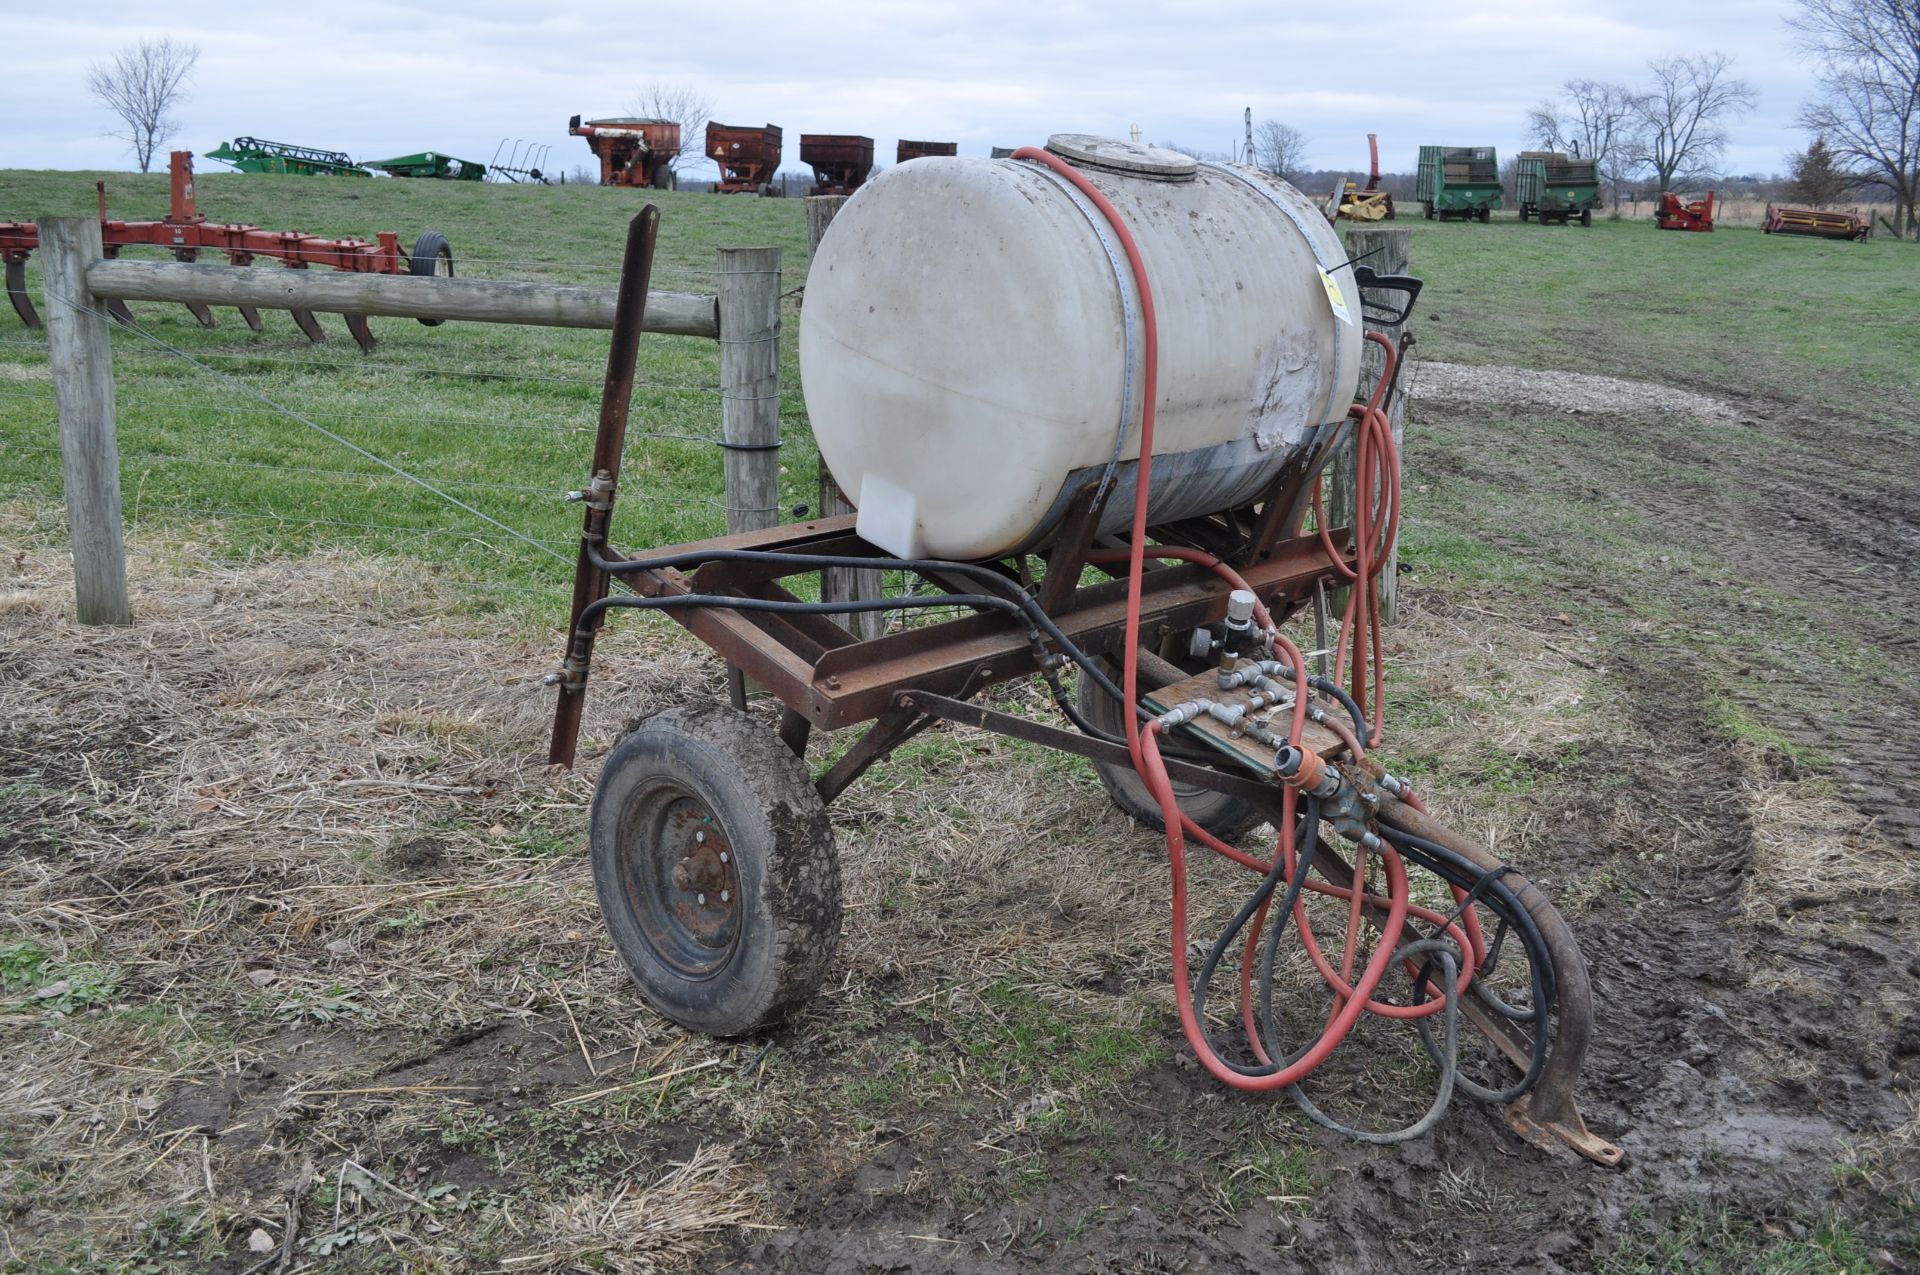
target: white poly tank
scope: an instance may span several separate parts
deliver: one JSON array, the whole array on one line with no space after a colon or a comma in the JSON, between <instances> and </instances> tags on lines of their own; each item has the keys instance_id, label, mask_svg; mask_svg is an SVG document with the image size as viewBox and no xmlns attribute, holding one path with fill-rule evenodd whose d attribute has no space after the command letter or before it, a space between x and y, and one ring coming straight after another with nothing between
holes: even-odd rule
<instances>
[{"instance_id":1,"label":"white poly tank","mask_svg":"<svg viewBox=\"0 0 1920 1275\"><path fill-rule=\"evenodd\" d=\"M1047 543L1075 492L1115 472L1102 530L1123 529L1131 518L1141 415L1144 352L1138 294L1119 242L1097 209L1060 176L1031 161L928 157L892 168L851 196L824 237L807 276L799 345L806 405L821 453L858 512L857 533L895 556L977 560ZM1358 292L1339 240L1317 207L1286 182L1243 168L1200 164L1175 151L1062 134L1048 148L1074 164L1119 211L1143 255L1157 311L1160 355L1150 518L1157 523L1214 512L1256 498L1281 467L1343 420L1356 388L1362 340Z\"/></svg>"}]
</instances>

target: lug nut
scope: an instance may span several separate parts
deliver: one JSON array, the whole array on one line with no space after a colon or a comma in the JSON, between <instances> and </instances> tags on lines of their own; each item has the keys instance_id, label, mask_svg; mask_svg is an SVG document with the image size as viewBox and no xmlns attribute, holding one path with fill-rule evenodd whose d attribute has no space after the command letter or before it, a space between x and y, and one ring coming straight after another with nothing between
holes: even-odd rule
<instances>
[{"instance_id":1,"label":"lug nut","mask_svg":"<svg viewBox=\"0 0 1920 1275\"><path fill-rule=\"evenodd\" d=\"M697 830L695 836L696 843L704 843L706 839L705 831Z\"/></svg>"},{"instance_id":2,"label":"lug nut","mask_svg":"<svg viewBox=\"0 0 1920 1275\"><path fill-rule=\"evenodd\" d=\"M728 852L723 850L720 854L720 860L723 864L730 862L730 856Z\"/></svg>"},{"instance_id":3,"label":"lug nut","mask_svg":"<svg viewBox=\"0 0 1920 1275\"><path fill-rule=\"evenodd\" d=\"M722 903L726 903L730 901L730 891L726 890L721 891L720 899Z\"/></svg>"},{"instance_id":4,"label":"lug nut","mask_svg":"<svg viewBox=\"0 0 1920 1275\"><path fill-rule=\"evenodd\" d=\"M700 892L697 896L697 903L702 906L705 906L707 899L706 895Z\"/></svg>"}]
</instances>

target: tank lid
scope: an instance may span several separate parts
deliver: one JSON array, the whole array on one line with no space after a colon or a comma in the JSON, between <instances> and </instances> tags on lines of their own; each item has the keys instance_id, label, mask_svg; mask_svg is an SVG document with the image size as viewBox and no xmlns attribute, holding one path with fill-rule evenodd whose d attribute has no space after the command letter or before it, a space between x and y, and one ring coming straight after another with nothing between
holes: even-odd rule
<instances>
[{"instance_id":1,"label":"tank lid","mask_svg":"<svg viewBox=\"0 0 1920 1275\"><path fill-rule=\"evenodd\" d=\"M1046 149L1075 165L1124 175L1163 181L1190 181L1198 171L1194 158L1170 149L1084 134L1056 134L1049 137Z\"/></svg>"}]
</instances>

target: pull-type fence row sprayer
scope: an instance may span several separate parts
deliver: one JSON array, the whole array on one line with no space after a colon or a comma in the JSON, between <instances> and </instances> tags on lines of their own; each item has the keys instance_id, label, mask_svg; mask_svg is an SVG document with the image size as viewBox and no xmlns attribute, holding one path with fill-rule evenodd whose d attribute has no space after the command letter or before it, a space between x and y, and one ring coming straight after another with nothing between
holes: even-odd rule
<instances>
[{"instance_id":1,"label":"pull-type fence row sprayer","mask_svg":"<svg viewBox=\"0 0 1920 1275\"><path fill-rule=\"evenodd\" d=\"M828 805L879 758L943 720L1090 758L1117 805L1165 828L1171 881L1171 952L1181 1029L1208 1072L1238 1090L1286 1089L1321 1123L1378 1143L1418 1136L1439 1121L1455 1091L1505 1104L1510 1124L1530 1140L1617 1164L1621 1150L1585 1129L1573 1093L1592 1025L1588 976L1572 934L1546 897L1513 868L1430 817L1408 781L1380 764L1386 697L1376 586L1400 516L1397 456L1383 409L1407 348L1368 326L1403 324L1421 284L1351 263L1316 205L1281 180L1126 142L1062 135L999 160L933 157L892 168L841 208L811 266L800 350L809 413L821 451L859 513L628 554L609 541L658 210L644 209L630 230L585 515L550 759L572 764L596 633L615 609L664 610L784 705L777 733L720 703L673 706L643 719L607 754L593 801L589 841L599 903L615 945L646 998L677 1024L722 1036L756 1032L813 994L830 965L841 925L840 882ZM1409 1023L1438 1067L1438 1092L1425 1116L1402 1130L1349 1128L1320 1109L1302 1087L1366 1016ZM1189 965L1187 853L1197 845L1254 874L1243 904L1194 972ZM807 602L782 582L827 568L882 568L922 582L910 597ZM1283 624L1335 588L1348 592L1331 676L1315 676ZM1041 678L1067 725L1057 726L970 702L987 687L1028 676ZM1322 467L1351 438L1358 475L1353 526L1329 527L1320 497ZM865 733L818 777L803 761L810 730L866 725ZM860 641L829 617L859 610L902 611L909 623ZM1354 402L1363 348L1380 347L1386 370L1365 403ZM1238 964L1230 1013L1207 1014L1216 976ZM1279 830L1270 853L1233 844L1262 820Z\"/></svg>"},{"instance_id":2,"label":"pull-type fence row sprayer","mask_svg":"<svg viewBox=\"0 0 1920 1275\"><path fill-rule=\"evenodd\" d=\"M297 231L272 231L248 224L213 222L197 209L191 151L174 151L170 159L170 209L167 217L157 221L127 221L107 218L104 182L97 184L104 253L110 260L129 247L150 246L168 249L177 261L193 263L203 251L224 253L233 266L250 266L258 258L273 258L292 270L318 265L345 272L452 277L454 257L445 235L429 229L417 237L409 254L401 252L396 233L380 231L374 240L324 237ZM28 328L40 328L40 318L27 291L25 265L39 243L37 226L31 222L0 222L0 261L4 262L6 291L16 313ZM366 315L346 312L342 317L362 351L370 351L375 343ZM327 339L313 312L296 308L289 313L303 334L316 343ZM208 305L185 303L197 322L210 329L218 324ZM122 299L105 299L104 304L121 321L131 324L134 319ZM252 306L238 306L238 312L252 331L263 331L262 319ZM438 326L443 320L420 319L424 326Z\"/></svg>"}]
</instances>

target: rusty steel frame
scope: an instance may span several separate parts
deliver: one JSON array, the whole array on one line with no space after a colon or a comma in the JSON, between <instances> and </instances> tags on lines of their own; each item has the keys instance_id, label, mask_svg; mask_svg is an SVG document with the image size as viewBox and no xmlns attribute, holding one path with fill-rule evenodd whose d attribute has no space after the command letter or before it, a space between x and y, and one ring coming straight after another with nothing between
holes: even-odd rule
<instances>
[{"instance_id":1,"label":"rusty steel frame","mask_svg":"<svg viewBox=\"0 0 1920 1275\"><path fill-rule=\"evenodd\" d=\"M866 733L815 781L828 804L892 750L943 720L1111 764L1131 765L1127 746L967 702L984 688L1040 672L1027 620L989 609L861 640L820 614L755 612L705 605L666 609L669 615L782 704L778 733L785 746L802 758L811 732L867 724ZM672 566L638 567L619 575L642 599L697 595L797 603L781 581L819 571L818 557L887 558L856 534L853 516L825 518L624 555L608 543L658 219L651 203L630 224L589 484L564 661L549 761L572 764L595 640L614 573L604 565L756 550L768 557L709 559L688 573ZM1153 543L1201 548L1233 564L1281 623L1351 568L1350 530L1337 528L1328 535L1338 566L1318 534L1301 535L1315 477L1330 456L1337 432L1282 469L1258 499L1239 509L1148 530ZM1543 1147L1564 1145L1604 1166L1621 1162L1621 1148L1587 1130L1574 1101L1574 1089L1592 1031L1592 989L1573 932L1541 891L1509 869L1503 875L1545 939L1554 979L1552 1026L1546 1061L1534 1089L1508 1107L1507 1121L1523 1138ZM1117 575L1083 584L1105 497L1088 488L1068 504L1033 597L1066 638L1090 656L1115 656L1125 639L1129 581ZM1150 690L1189 676L1157 654L1172 636L1223 619L1227 595L1218 576L1201 565L1183 563L1146 570L1141 579L1140 671ZM1219 757L1196 760L1170 753L1163 760L1170 779L1235 797L1279 818L1283 799L1277 784L1224 768ZM1384 824L1444 846L1489 871L1506 868L1489 852L1400 801L1385 799L1377 815ZM1517 1025L1468 1002L1461 1009L1501 1052L1525 1070L1533 1043ZM927 570L921 578L952 596L978 592L955 571ZM1030 560L1024 553L996 564L1012 580L1031 581ZM1321 871L1338 884L1340 860L1330 852Z\"/></svg>"},{"instance_id":2,"label":"rusty steel frame","mask_svg":"<svg viewBox=\"0 0 1920 1275\"><path fill-rule=\"evenodd\" d=\"M114 260L125 248L147 246L168 249L177 261L193 263L202 251L225 253L231 265L250 266L258 256L278 259L289 269L303 269L318 263L345 272L399 275L411 272L411 257L401 250L396 232L378 231L375 239L332 238L295 231L269 231L250 224L214 222L198 211L191 151L173 151L170 155L170 205L167 217L156 221L129 221L107 217L105 183L96 181L96 196L105 258ZM15 311L28 329L42 326L25 287L25 264L38 245L38 226L32 222L0 222L0 260L5 262L5 288ZM348 313L343 316L351 335L365 352L375 343L365 315ZM310 311L291 311L295 323L312 342L325 341L325 334ZM185 303L202 328L218 327L211 310L202 303ZM123 300L105 300L109 313L130 326L135 320ZM253 332L263 330L261 318L253 307L240 307L241 316Z\"/></svg>"}]
</instances>

